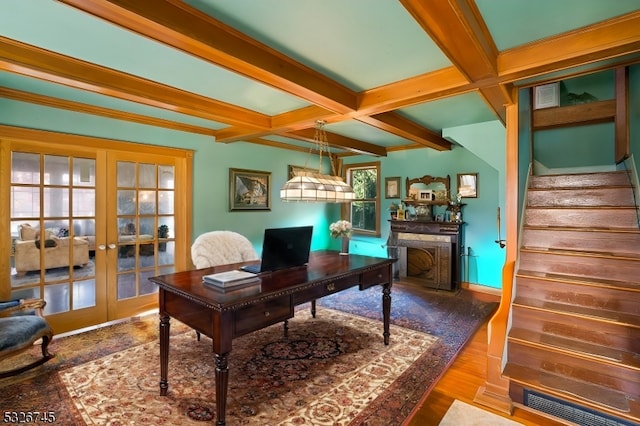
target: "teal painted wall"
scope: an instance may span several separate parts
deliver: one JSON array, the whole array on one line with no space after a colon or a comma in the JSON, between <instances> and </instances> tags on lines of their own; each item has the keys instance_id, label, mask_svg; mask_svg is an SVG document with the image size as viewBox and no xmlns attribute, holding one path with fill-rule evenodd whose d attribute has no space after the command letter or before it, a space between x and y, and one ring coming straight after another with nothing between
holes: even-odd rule
<instances>
[{"instance_id":1,"label":"teal painted wall","mask_svg":"<svg viewBox=\"0 0 640 426\"><path fill-rule=\"evenodd\" d=\"M497 207L504 211L505 130L502 124L496 121L447 129L443 130L443 136L456 142L451 151L440 152L429 149L421 149L392 152L385 158L380 158L382 183L386 177L401 176L402 198L406 197L405 178L417 178L425 175L438 176L450 175L452 192L457 191L457 173L478 173L478 198L465 198L462 202L467 204L463 209L465 255L462 264L463 281L497 288L501 288L501 271L504 261L504 252L494 241L498 239L497 220ZM349 249L355 253L386 255L386 243L390 230L388 208L392 201L398 202L399 199L382 199L382 215L381 234L380 238L354 236ZM350 164L371 161L370 157L348 157L344 162ZM445 208L441 207L439 213Z\"/></svg>"},{"instance_id":2,"label":"teal painted wall","mask_svg":"<svg viewBox=\"0 0 640 426\"><path fill-rule=\"evenodd\" d=\"M46 130L193 150L194 154L193 199L193 239L205 231L223 229L237 231L248 237L260 254L262 246L263 230L267 228L310 224L314 226L312 249L338 248L337 242L331 240L328 234L329 218L339 217L339 207L334 205L302 203L285 203L280 201L278 191L286 180L289 164L304 166L308 154L264 147L241 142L229 144L215 143L211 137L149 126L51 108L0 98L0 123L8 125ZM228 208L229 189L228 176L230 167L272 172L272 211L230 212Z\"/></svg>"}]
</instances>

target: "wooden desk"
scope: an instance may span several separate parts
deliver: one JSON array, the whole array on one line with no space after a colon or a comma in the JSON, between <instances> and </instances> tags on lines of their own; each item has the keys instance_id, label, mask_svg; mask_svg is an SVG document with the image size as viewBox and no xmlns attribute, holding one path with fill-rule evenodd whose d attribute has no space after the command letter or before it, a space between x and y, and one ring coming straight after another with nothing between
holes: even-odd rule
<instances>
[{"instance_id":1,"label":"wooden desk","mask_svg":"<svg viewBox=\"0 0 640 426\"><path fill-rule=\"evenodd\" d=\"M340 255L334 251L311 252L308 267L283 270L261 276L261 283L235 290L218 291L202 284L202 275L235 269L243 264L235 264L152 277L150 280L159 286L160 342L160 394L166 397L168 386L169 335L170 316L180 321L212 339L215 358L216 407L217 425L224 425L228 382L228 356L232 349L232 339L284 321L286 334L286 321L294 316L294 306L356 286L362 290L378 285L382 286L383 333L384 344L389 345L389 334L392 275L392 265L395 259L379 258L357 255Z\"/></svg>"}]
</instances>

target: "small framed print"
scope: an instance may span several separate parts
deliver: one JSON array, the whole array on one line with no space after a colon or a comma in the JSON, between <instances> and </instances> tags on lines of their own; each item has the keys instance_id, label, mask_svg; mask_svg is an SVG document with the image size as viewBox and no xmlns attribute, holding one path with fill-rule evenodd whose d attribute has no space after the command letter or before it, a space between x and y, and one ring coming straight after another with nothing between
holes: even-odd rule
<instances>
[{"instance_id":1,"label":"small framed print","mask_svg":"<svg viewBox=\"0 0 640 426\"><path fill-rule=\"evenodd\" d=\"M386 177L385 180L385 198L400 198L400 185L401 177Z\"/></svg>"},{"instance_id":2,"label":"small framed print","mask_svg":"<svg viewBox=\"0 0 640 426\"><path fill-rule=\"evenodd\" d=\"M418 201L427 202L433 201L434 199L434 194L432 190L419 190L418 193Z\"/></svg>"},{"instance_id":3,"label":"small framed print","mask_svg":"<svg viewBox=\"0 0 640 426\"><path fill-rule=\"evenodd\" d=\"M230 211L245 211L249 210L256 211L260 211L271 210L271 199L270 195L271 177L271 172L269 172L230 168L229 171L229 206Z\"/></svg>"},{"instance_id":4,"label":"small framed print","mask_svg":"<svg viewBox=\"0 0 640 426\"><path fill-rule=\"evenodd\" d=\"M457 175L458 179L458 184L457 188L458 192L462 198L477 198L478 194L477 187L478 189L478 173L464 173Z\"/></svg>"},{"instance_id":5,"label":"small framed print","mask_svg":"<svg viewBox=\"0 0 640 426\"><path fill-rule=\"evenodd\" d=\"M559 83L558 82L534 87L534 109L540 109L552 107L558 107L560 104L560 90Z\"/></svg>"}]
</instances>

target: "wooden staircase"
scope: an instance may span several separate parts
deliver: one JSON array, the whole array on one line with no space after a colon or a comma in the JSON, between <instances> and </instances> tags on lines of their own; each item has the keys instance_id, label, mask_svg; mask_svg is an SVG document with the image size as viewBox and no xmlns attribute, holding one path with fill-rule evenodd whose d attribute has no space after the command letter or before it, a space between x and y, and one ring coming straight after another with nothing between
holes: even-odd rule
<instances>
[{"instance_id":1,"label":"wooden staircase","mask_svg":"<svg viewBox=\"0 0 640 426\"><path fill-rule=\"evenodd\" d=\"M512 400L522 403L526 393L531 391L633 423L640 422L640 243L639 214L632 186L626 172L611 172L565 175L531 176L515 278L511 325L507 339L508 354L504 375L509 377Z\"/></svg>"}]
</instances>

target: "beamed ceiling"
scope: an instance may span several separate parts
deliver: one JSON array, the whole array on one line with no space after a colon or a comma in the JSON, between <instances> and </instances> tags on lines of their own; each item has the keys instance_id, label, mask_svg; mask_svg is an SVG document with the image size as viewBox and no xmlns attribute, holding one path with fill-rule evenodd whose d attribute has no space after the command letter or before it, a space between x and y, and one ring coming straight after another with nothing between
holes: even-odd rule
<instances>
[{"instance_id":1,"label":"beamed ceiling","mask_svg":"<svg viewBox=\"0 0 640 426\"><path fill-rule=\"evenodd\" d=\"M307 152L316 120L325 120L331 150L339 155L366 154L383 157L390 151L425 147L448 151L454 142L442 137L442 129L480 122L505 119L505 105L511 103L514 89L640 62L640 0L561 0L194 0L3 0L0 4L0 97L34 104L212 136L217 143L247 142Z\"/></svg>"}]
</instances>

